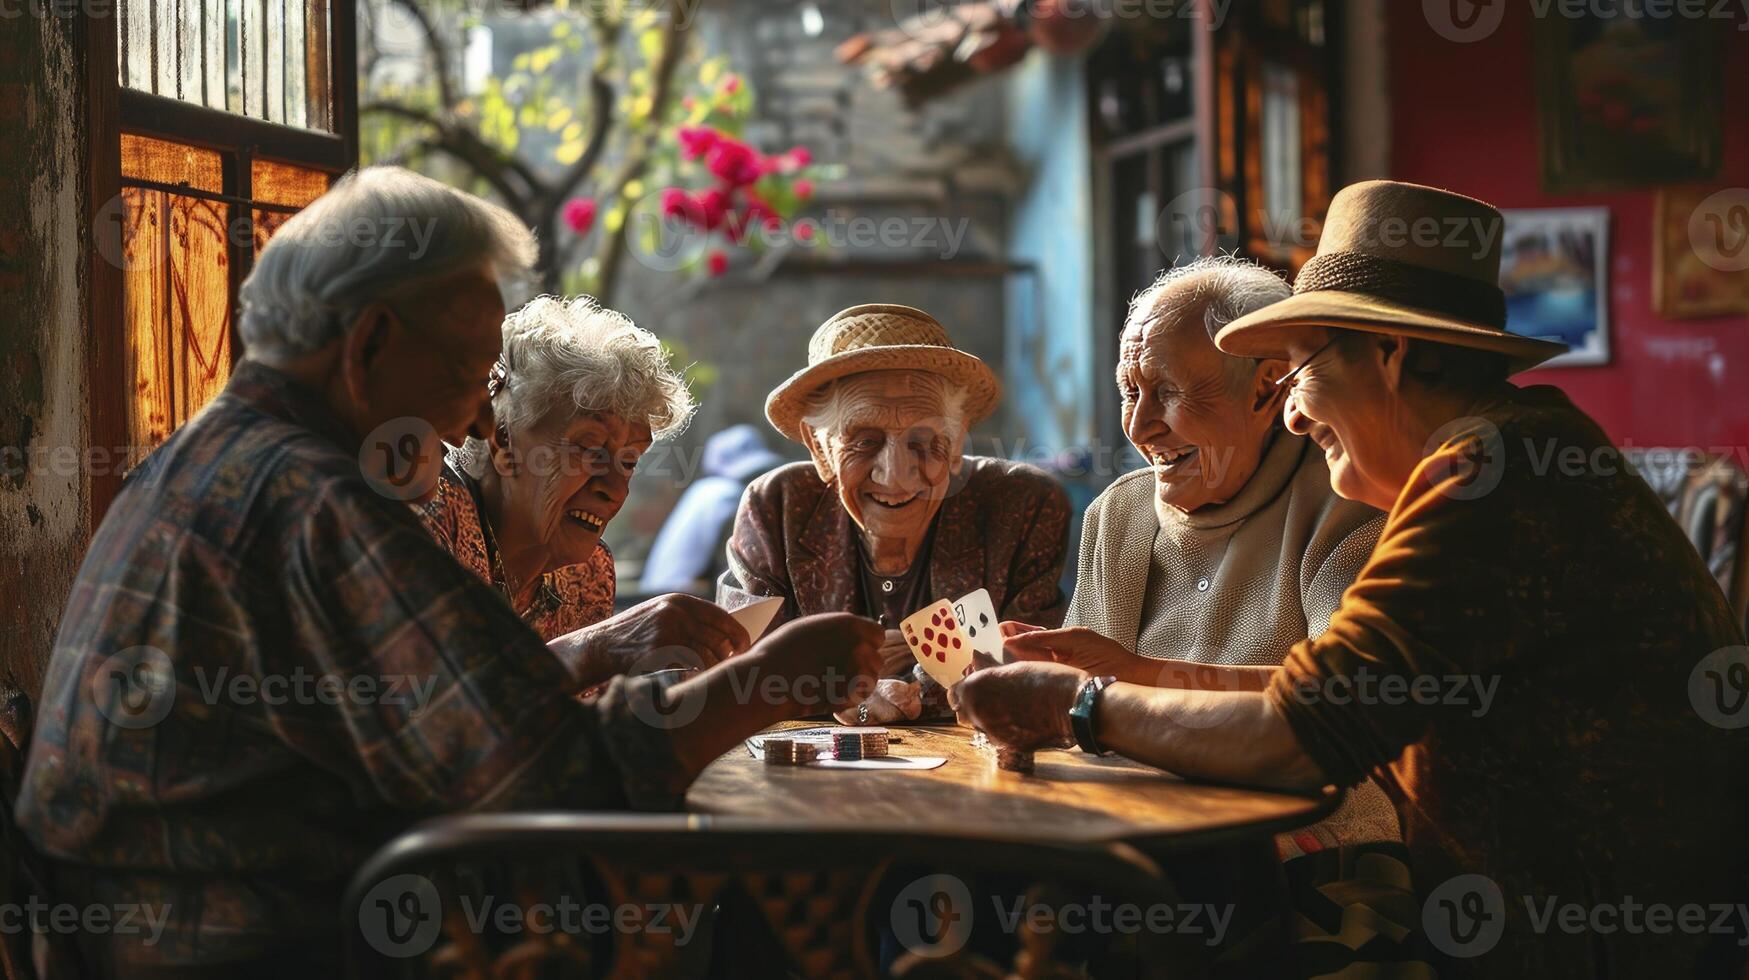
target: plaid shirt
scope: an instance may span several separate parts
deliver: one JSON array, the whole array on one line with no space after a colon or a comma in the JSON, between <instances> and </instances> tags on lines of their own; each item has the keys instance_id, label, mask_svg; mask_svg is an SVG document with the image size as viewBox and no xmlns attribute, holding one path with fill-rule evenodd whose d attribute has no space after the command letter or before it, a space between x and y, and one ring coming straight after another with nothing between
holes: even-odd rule
<instances>
[{"instance_id":1,"label":"plaid shirt","mask_svg":"<svg viewBox=\"0 0 1749 980\"><path fill-rule=\"evenodd\" d=\"M169 925L159 943L123 954L152 961L205 963L315 943L331 951L341 888L366 855L422 816L473 809L658 806L677 802L684 780L665 733L637 719L652 690L647 682L616 680L598 701L579 703L562 664L489 586L454 561L426 534L411 508L372 491L350 446L358 442L309 390L267 367L245 361L223 394L132 474L95 536L69 599L52 656L18 810L20 828L61 865L66 891L100 903L142 902L168 908Z\"/></svg>"}]
</instances>

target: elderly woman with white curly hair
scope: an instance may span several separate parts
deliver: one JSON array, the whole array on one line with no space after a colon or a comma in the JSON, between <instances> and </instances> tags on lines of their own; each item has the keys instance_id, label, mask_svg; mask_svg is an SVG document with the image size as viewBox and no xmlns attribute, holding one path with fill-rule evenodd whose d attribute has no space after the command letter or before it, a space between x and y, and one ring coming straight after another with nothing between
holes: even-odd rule
<instances>
[{"instance_id":1,"label":"elderly woman with white curly hair","mask_svg":"<svg viewBox=\"0 0 1749 980\"><path fill-rule=\"evenodd\" d=\"M746 647L746 633L717 606L686 595L661 596L614 618L615 576L613 556L602 540L603 531L624 505L634 469L655 440L681 432L696 408L684 379L673 369L658 338L588 296L565 299L543 295L504 318L502 353L487 382L495 421L489 433L450 452L436 493L421 512L427 528L455 558L494 588L546 640L588 627L611 646L648 651L681 646L712 662Z\"/></svg>"}]
</instances>

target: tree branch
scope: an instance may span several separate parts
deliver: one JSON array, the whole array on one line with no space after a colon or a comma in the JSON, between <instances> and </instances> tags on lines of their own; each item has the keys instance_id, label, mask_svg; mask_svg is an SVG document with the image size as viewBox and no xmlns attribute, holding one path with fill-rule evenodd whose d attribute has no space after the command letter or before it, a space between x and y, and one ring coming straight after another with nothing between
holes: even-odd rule
<instances>
[{"instance_id":1,"label":"tree branch","mask_svg":"<svg viewBox=\"0 0 1749 980\"><path fill-rule=\"evenodd\" d=\"M453 112L456 105L455 86L449 74L449 57L447 44L438 32L436 25L417 0L389 0L402 9L418 23L428 42L428 49L439 91L440 104L446 113Z\"/></svg>"},{"instance_id":2,"label":"tree branch","mask_svg":"<svg viewBox=\"0 0 1749 980\"><path fill-rule=\"evenodd\" d=\"M684 11L677 9L671 12L665 35L665 45L655 71L651 111L656 124L639 133L636 145L628 149L621 170L609 185L614 199L620 199L629 184L643 175L649 164L651 135L664 131L660 123L666 119L672 95L674 74L685 53L691 19ZM627 220L611 233L605 247L601 252L601 270L598 282L599 297L605 306L616 288L631 222ZM692 13L696 14L706 0L696 0Z\"/></svg>"},{"instance_id":3,"label":"tree branch","mask_svg":"<svg viewBox=\"0 0 1749 980\"><path fill-rule=\"evenodd\" d=\"M511 209L527 220L529 209L547 189L524 163L490 146L467 126L450 123L430 112L395 102L373 102L361 107L360 114L377 113L394 116L431 127L436 137L427 141L432 149L444 151L467 165L493 186ZM520 179L522 186L518 188L509 181L510 174Z\"/></svg>"}]
</instances>

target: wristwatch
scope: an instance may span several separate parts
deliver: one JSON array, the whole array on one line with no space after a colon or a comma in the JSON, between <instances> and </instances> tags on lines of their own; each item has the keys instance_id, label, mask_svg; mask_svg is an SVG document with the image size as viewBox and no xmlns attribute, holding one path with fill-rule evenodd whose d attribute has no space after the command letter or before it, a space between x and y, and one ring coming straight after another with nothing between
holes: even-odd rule
<instances>
[{"instance_id":1,"label":"wristwatch","mask_svg":"<svg viewBox=\"0 0 1749 980\"><path fill-rule=\"evenodd\" d=\"M1114 676L1091 677L1080 689L1069 711L1072 730L1078 746L1085 752L1095 755L1104 755L1109 752L1098 743L1095 733L1097 704L1104 690L1117 680Z\"/></svg>"}]
</instances>

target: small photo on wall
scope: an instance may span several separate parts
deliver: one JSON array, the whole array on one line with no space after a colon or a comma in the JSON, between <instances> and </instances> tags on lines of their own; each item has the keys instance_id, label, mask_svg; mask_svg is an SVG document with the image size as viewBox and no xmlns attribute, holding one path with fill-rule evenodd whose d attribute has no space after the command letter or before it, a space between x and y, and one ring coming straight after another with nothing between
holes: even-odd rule
<instances>
[{"instance_id":1,"label":"small photo on wall","mask_svg":"<svg viewBox=\"0 0 1749 980\"><path fill-rule=\"evenodd\" d=\"M1749 314L1749 189L1713 187L1671 187L1659 191L1654 232L1654 294L1657 311L1666 318L1700 318Z\"/></svg>"},{"instance_id":2,"label":"small photo on wall","mask_svg":"<svg viewBox=\"0 0 1749 980\"><path fill-rule=\"evenodd\" d=\"M1546 363L1551 367L1604 365L1610 360L1608 312L1608 247L1609 213L1607 208L1505 210L1500 284L1507 297L1507 330L1517 334L1566 343L1572 351Z\"/></svg>"}]
</instances>

